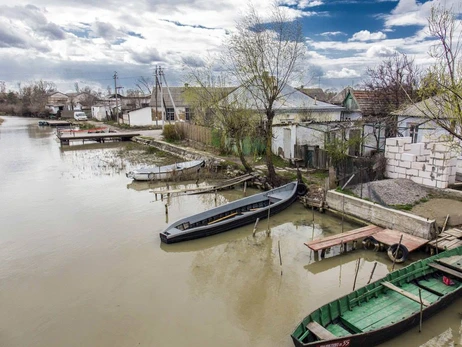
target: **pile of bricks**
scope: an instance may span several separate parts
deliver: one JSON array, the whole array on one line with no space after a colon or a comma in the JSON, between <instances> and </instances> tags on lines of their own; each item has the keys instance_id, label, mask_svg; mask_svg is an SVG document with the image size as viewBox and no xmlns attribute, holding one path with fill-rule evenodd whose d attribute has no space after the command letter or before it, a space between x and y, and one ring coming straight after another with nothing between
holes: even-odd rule
<instances>
[{"instance_id":1,"label":"pile of bricks","mask_svg":"<svg viewBox=\"0 0 462 347\"><path fill-rule=\"evenodd\" d=\"M423 185L440 188L446 188L450 185L455 183L457 167L457 158L456 154L452 149L450 143L441 142L413 143L411 137L386 138L385 156L387 159L387 164L385 176L389 178L406 178Z\"/></svg>"}]
</instances>

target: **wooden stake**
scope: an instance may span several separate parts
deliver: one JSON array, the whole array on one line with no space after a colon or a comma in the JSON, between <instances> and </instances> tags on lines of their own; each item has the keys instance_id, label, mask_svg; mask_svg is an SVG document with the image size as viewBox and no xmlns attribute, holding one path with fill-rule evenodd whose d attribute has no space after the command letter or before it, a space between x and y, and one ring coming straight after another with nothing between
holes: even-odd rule
<instances>
[{"instance_id":1,"label":"wooden stake","mask_svg":"<svg viewBox=\"0 0 462 347\"><path fill-rule=\"evenodd\" d=\"M255 223L252 235L255 236L256 231L259 220L259 218L257 218Z\"/></svg>"},{"instance_id":2,"label":"wooden stake","mask_svg":"<svg viewBox=\"0 0 462 347\"><path fill-rule=\"evenodd\" d=\"M423 331L422 330L422 326L423 310L423 305L421 293L421 289L419 287L419 292L420 308L420 317L419 332Z\"/></svg>"},{"instance_id":3,"label":"wooden stake","mask_svg":"<svg viewBox=\"0 0 462 347\"><path fill-rule=\"evenodd\" d=\"M370 276L369 280L368 280L367 284L370 284L371 281L375 270L377 265L377 262L375 262L371 273Z\"/></svg>"},{"instance_id":4,"label":"wooden stake","mask_svg":"<svg viewBox=\"0 0 462 347\"><path fill-rule=\"evenodd\" d=\"M358 259L356 265L357 263L356 267L355 278L354 277L353 292L355 289L357 277L359 271L360 263L360 259Z\"/></svg>"},{"instance_id":5,"label":"wooden stake","mask_svg":"<svg viewBox=\"0 0 462 347\"><path fill-rule=\"evenodd\" d=\"M403 235L402 233L399 241L398 246L395 253L393 255L393 260L392 271L394 271L394 268L397 255L400 248L403 236Z\"/></svg>"},{"instance_id":6,"label":"wooden stake","mask_svg":"<svg viewBox=\"0 0 462 347\"><path fill-rule=\"evenodd\" d=\"M441 232L444 232L446 228L448 220L450 216L449 213L446 217L445 221L442 228Z\"/></svg>"},{"instance_id":7,"label":"wooden stake","mask_svg":"<svg viewBox=\"0 0 462 347\"><path fill-rule=\"evenodd\" d=\"M244 196L246 196L246 193L247 181L244 182L244 186L243 193L244 191Z\"/></svg>"},{"instance_id":8,"label":"wooden stake","mask_svg":"<svg viewBox=\"0 0 462 347\"><path fill-rule=\"evenodd\" d=\"M268 221L267 226L267 235L271 234L270 233L270 206L268 206L268 213L267 217Z\"/></svg>"},{"instance_id":9,"label":"wooden stake","mask_svg":"<svg viewBox=\"0 0 462 347\"><path fill-rule=\"evenodd\" d=\"M281 270L281 277L283 273L282 268L282 259L280 247L280 240L278 240L278 249L280 262Z\"/></svg>"},{"instance_id":10,"label":"wooden stake","mask_svg":"<svg viewBox=\"0 0 462 347\"><path fill-rule=\"evenodd\" d=\"M165 214L168 215L168 204L165 204Z\"/></svg>"},{"instance_id":11,"label":"wooden stake","mask_svg":"<svg viewBox=\"0 0 462 347\"><path fill-rule=\"evenodd\" d=\"M341 231L343 234L344 230L344 195L342 195L343 199L342 197L342 220Z\"/></svg>"}]
</instances>

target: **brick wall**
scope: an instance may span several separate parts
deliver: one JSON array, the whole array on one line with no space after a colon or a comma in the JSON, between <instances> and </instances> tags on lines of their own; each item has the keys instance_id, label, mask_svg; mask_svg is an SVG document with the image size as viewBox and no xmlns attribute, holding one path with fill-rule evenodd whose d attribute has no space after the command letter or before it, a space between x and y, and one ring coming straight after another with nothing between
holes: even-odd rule
<instances>
[{"instance_id":1,"label":"brick wall","mask_svg":"<svg viewBox=\"0 0 462 347\"><path fill-rule=\"evenodd\" d=\"M417 183L432 187L441 188L446 188L451 184L455 183L457 167L457 157L450 143L440 142L412 143L411 137L386 138L385 156L387 159L387 164L385 176L389 178L404 178L409 179Z\"/></svg>"}]
</instances>

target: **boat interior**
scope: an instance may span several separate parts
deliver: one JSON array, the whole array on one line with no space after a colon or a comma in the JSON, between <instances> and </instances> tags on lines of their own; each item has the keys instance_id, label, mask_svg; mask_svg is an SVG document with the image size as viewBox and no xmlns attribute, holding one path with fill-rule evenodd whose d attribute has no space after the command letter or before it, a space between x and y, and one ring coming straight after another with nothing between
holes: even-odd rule
<instances>
[{"instance_id":1,"label":"boat interior","mask_svg":"<svg viewBox=\"0 0 462 347\"><path fill-rule=\"evenodd\" d=\"M321 307L306 317L293 334L300 342L305 343L341 338L356 334L365 333L380 329L403 320L419 312L422 304L424 308L436 302L446 295L462 288L462 267L454 267L446 263L440 265L437 260L426 267L420 263L412 264L406 268L390 273L383 281L373 283L339 299ZM446 283L443 277L449 278L450 284ZM462 256L455 257L461 263Z\"/></svg>"}]
</instances>

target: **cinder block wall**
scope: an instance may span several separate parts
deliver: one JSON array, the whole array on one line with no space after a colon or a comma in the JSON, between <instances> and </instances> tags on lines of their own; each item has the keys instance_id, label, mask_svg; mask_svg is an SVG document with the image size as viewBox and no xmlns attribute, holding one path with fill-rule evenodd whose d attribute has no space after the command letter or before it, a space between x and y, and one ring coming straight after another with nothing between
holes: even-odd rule
<instances>
[{"instance_id":1,"label":"cinder block wall","mask_svg":"<svg viewBox=\"0 0 462 347\"><path fill-rule=\"evenodd\" d=\"M455 183L457 167L457 159L456 154L452 148L450 143L437 142L417 143L412 143L411 137L386 138L385 156L387 159L387 164L385 176L389 178L404 178L409 179L417 183L432 187L441 188L446 188L451 184Z\"/></svg>"},{"instance_id":2,"label":"cinder block wall","mask_svg":"<svg viewBox=\"0 0 462 347\"><path fill-rule=\"evenodd\" d=\"M357 217L381 227L400 231L412 235L427 239L431 239L432 231L432 224L436 221L427 219L404 212L384 207L380 205L354 197L342 194L333 190L328 190L326 197L326 201L329 207L337 211Z\"/></svg>"}]
</instances>

